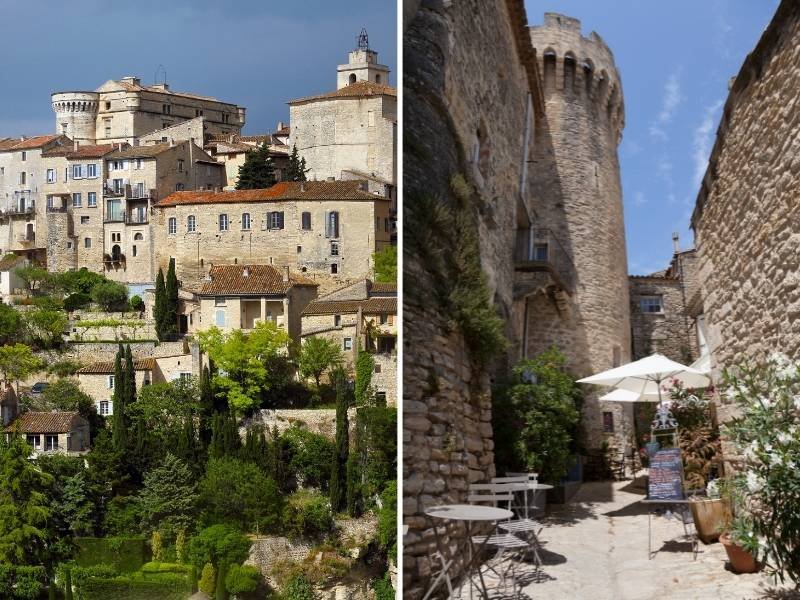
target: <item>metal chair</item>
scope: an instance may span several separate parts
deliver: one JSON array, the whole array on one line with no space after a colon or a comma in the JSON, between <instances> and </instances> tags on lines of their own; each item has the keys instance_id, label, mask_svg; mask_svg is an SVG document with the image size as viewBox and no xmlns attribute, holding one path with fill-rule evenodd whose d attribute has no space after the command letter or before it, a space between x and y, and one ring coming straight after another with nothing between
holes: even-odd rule
<instances>
[{"instance_id":1,"label":"metal chair","mask_svg":"<svg viewBox=\"0 0 800 600\"><path fill-rule=\"evenodd\" d=\"M541 544L539 537L543 528L540 523L530 518L531 507L529 503L530 479L527 474L492 478L493 485L497 486L494 491L512 490L512 496L520 485L527 486L521 490L522 505L509 506L510 510L514 511L517 517L499 524L500 528L510 533L521 534L528 543L527 553L531 556L537 570L541 567L542 563L539 551Z\"/></svg>"}]
</instances>

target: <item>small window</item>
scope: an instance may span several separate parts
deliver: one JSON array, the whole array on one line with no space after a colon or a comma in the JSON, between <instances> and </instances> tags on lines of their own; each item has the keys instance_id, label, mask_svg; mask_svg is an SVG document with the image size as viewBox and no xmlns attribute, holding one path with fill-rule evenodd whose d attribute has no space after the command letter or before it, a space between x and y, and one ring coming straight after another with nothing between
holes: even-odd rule
<instances>
[{"instance_id":1,"label":"small window","mask_svg":"<svg viewBox=\"0 0 800 600\"><path fill-rule=\"evenodd\" d=\"M356 75L353 73L352 72L349 76L349 84L353 84L356 83Z\"/></svg>"},{"instance_id":2,"label":"small window","mask_svg":"<svg viewBox=\"0 0 800 600\"><path fill-rule=\"evenodd\" d=\"M45 437L45 451L54 451L58 450L59 446L58 439L58 435L48 434Z\"/></svg>"},{"instance_id":3,"label":"small window","mask_svg":"<svg viewBox=\"0 0 800 600\"><path fill-rule=\"evenodd\" d=\"M381 366L379 363L375 363L374 366L374 373L381 373Z\"/></svg>"},{"instance_id":4,"label":"small window","mask_svg":"<svg viewBox=\"0 0 800 600\"><path fill-rule=\"evenodd\" d=\"M251 226L251 218L249 213L243 213L242 215L241 226L242 230L250 230Z\"/></svg>"},{"instance_id":5,"label":"small window","mask_svg":"<svg viewBox=\"0 0 800 600\"><path fill-rule=\"evenodd\" d=\"M41 448L41 436L36 434L28 434L26 437L26 442L34 448Z\"/></svg>"},{"instance_id":6,"label":"small window","mask_svg":"<svg viewBox=\"0 0 800 600\"><path fill-rule=\"evenodd\" d=\"M87 248L87 249L92 247L92 238L90 237L86 237L84 240L84 247Z\"/></svg>"},{"instance_id":7,"label":"small window","mask_svg":"<svg viewBox=\"0 0 800 600\"><path fill-rule=\"evenodd\" d=\"M87 164L87 175L86 173L87 178L96 178L97 176L97 165L95 164Z\"/></svg>"},{"instance_id":8,"label":"small window","mask_svg":"<svg viewBox=\"0 0 800 600\"><path fill-rule=\"evenodd\" d=\"M185 187L183 183L176 183L175 191L184 191Z\"/></svg>"},{"instance_id":9,"label":"small window","mask_svg":"<svg viewBox=\"0 0 800 600\"><path fill-rule=\"evenodd\" d=\"M605 410L602 414L603 422L603 433L614 433L614 420L613 413Z\"/></svg>"},{"instance_id":10,"label":"small window","mask_svg":"<svg viewBox=\"0 0 800 600\"><path fill-rule=\"evenodd\" d=\"M54 183L56 179L55 170L56 169L47 169L46 174L46 179L47 183Z\"/></svg>"},{"instance_id":11,"label":"small window","mask_svg":"<svg viewBox=\"0 0 800 600\"><path fill-rule=\"evenodd\" d=\"M176 217L170 217L168 220L168 233L172 235L176 234L177 232L177 221Z\"/></svg>"},{"instance_id":12,"label":"small window","mask_svg":"<svg viewBox=\"0 0 800 600\"><path fill-rule=\"evenodd\" d=\"M137 256L137 247L138 246L134 245L132 247L132 256L135 257Z\"/></svg>"},{"instance_id":13,"label":"small window","mask_svg":"<svg viewBox=\"0 0 800 600\"><path fill-rule=\"evenodd\" d=\"M115 375L108 375L107 380L107 385L108 389L114 389L115 381Z\"/></svg>"},{"instance_id":14,"label":"small window","mask_svg":"<svg viewBox=\"0 0 800 600\"><path fill-rule=\"evenodd\" d=\"M659 295L654 296L644 296L640 297L640 309L642 313L647 313L656 314L663 313L662 297Z\"/></svg>"},{"instance_id":15,"label":"small window","mask_svg":"<svg viewBox=\"0 0 800 600\"><path fill-rule=\"evenodd\" d=\"M352 338L348 337L343 339L343 348L345 351L350 350L352 350Z\"/></svg>"},{"instance_id":16,"label":"small window","mask_svg":"<svg viewBox=\"0 0 800 600\"><path fill-rule=\"evenodd\" d=\"M219 230L222 231L227 231L228 229L228 218L227 214L220 214L219 217Z\"/></svg>"},{"instance_id":17,"label":"small window","mask_svg":"<svg viewBox=\"0 0 800 600\"><path fill-rule=\"evenodd\" d=\"M222 296L218 296L214 298L214 305L217 306L226 306L226 297Z\"/></svg>"},{"instance_id":18,"label":"small window","mask_svg":"<svg viewBox=\"0 0 800 600\"><path fill-rule=\"evenodd\" d=\"M375 396L376 398L376 403L380 406L385 406L386 404L386 392L384 391L377 391Z\"/></svg>"},{"instance_id":19,"label":"small window","mask_svg":"<svg viewBox=\"0 0 800 600\"><path fill-rule=\"evenodd\" d=\"M81 216L80 219L80 223L83 225L89 224L89 216Z\"/></svg>"},{"instance_id":20,"label":"small window","mask_svg":"<svg viewBox=\"0 0 800 600\"><path fill-rule=\"evenodd\" d=\"M72 195L72 199L73 207L80 207L82 204L81 194L79 193L73 193Z\"/></svg>"},{"instance_id":21,"label":"small window","mask_svg":"<svg viewBox=\"0 0 800 600\"><path fill-rule=\"evenodd\" d=\"M178 172L183 172L184 168L184 160L182 159L178 159L177 164L178 162Z\"/></svg>"},{"instance_id":22,"label":"small window","mask_svg":"<svg viewBox=\"0 0 800 600\"><path fill-rule=\"evenodd\" d=\"M21 154L21 161L26 161L27 154L26 151L22 151Z\"/></svg>"},{"instance_id":23,"label":"small window","mask_svg":"<svg viewBox=\"0 0 800 600\"><path fill-rule=\"evenodd\" d=\"M223 310L217 310L215 316L215 325L218 327L225 327L225 311Z\"/></svg>"},{"instance_id":24,"label":"small window","mask_svg":"<svg viewBox=\"0 0 800 600\"><path fill-rule=\"evenodd\" d=\"M341 325L341 315L334 315L334 326L336 327L340 327Z\"/></svg>"},{"instance_id":25,"label":"small window","mask_svg":"<svg viewBox=\"0 0 800 600\"><path fill-rule=\"evenodd\" d=\"M81 179L83 175L82 166L83 165L73 165L72 170L72 175L73 179Z\"/></svg>"},{"instance_id":26,"label":"small window","mask_svg":"<svg viewBox=\"0 0 800 600\"><path fill-rule=\"evenodd\" d=\"M97 205L97 193L95 192L88 192L87 195L87 205L90 207L96 207Z\"/></svg>"},{"instance_id":27,"label":"small window","mask_svg":"<svg viewBox=\"0 0 800 600\"><path fill-rule=\"evenodd\" d=\"M187 232L195 232L196 230L196 217L193 215L189 215L187 218Z\"/></svg>"},{"instance_id":28,"label":"small window","mask_svg":"<svg viewBox=\"0 0 800 600\"><path fill-rule=\"evenodd\" d=\"M111 238L112 242L120 242L121 240L121 233L119 232L112 232L111 234Z\"/></svg>"},{"instance_id":29,"label":"small window","mask_svg":"<svg viewBox=\"0 0 800 600\"><path fill-rule=\"evenodd\" d=\"M137 170L141 169L142 165L142 160L141 158L137 158L134 162L134 168Z\"/></svg>"},{"instance_id":30,"label":"small window","mask_svg":"<svg viewBox=\"0 0 800 600\"><path fill-rule=\"evenodd\" d=\"M67 241L66 243L66 247L69 251L70 250L73 248L73 242L71 241Z\"/></svg>"},{"instance_id":31,"label":"small window","mask_svg":"<svg viewBox=\"0 0 800 600\"><path fill-rule=\"evenodd\" d=\"M99 414L103 416L107 416L109 413L110 402L108 401L100 401L99 404Z\"/></svg>"},{"instance_id":32,"label":"small window","mask_svg":"<svg viewBox=\"0 0 800 600\"><path fill-rule=\"evenodd\" d=\"M297 245L299 246L295 247L297 248L297 252L298 254L302 252L302 246Z\"/></svg>"},{"instance_id":33,"label":"small window","mask_svg":"<svg viewBox=\"0 0 800 600\"><path fill-rule=\"evenodd\" d=\"M110 110L111 108L111 103L110 101L106 101L105 104L105 108L106 110Z\"/></svg>"},{"instance_id":34,"label":"small window","mask_svg":"<svg viewBox=\"0 0 800 600\"><path fill-rule=\"evenodd\" d=\"M19 180L20 185L25 185L26 183L26 174L25 172L21 172L20 175L20 182Z\"/></svg>"},{"instance_id":35,"label":"small window","mask_svg":"<svg viewBox=\"0 0 800 600\"><path fill-rule=\"evenodd\" d=\"M339 213L336 211L332 211L326 214L326 225L325 229L326 237L333 238L339 238L339 232L340 224Z\"/></svg>"},{"instance_id":36,"label":"small window","mask_svg":"<svg viewBox=\"0 0 800 600\"><path fill-rule=\"evenodd\" d=\"M284 227L284 211L276 211L268 213L268 228L272 230L282 230Z\"/></svg>"},{"instance_id":37,"label":"small window","mask_svg":"<svg viewBox=\"0 0 800 600\"><path fill-rule=\"evenodd\" d=\"M311 230L311 212L303 212L301 216L301 228L304 230Z\"/></svg>"},{"instance_id":38,"label":"small window","mask_svg":"<svg viewBox=\"0 0 800 600\"><path fill-rule=\"evenodd\" d=\"M339 243L337 242L331 242L331 256L338 256L339 254Z\"/></svg>"},{"instance_id":39,"label":"small window","mask_svg":"<svg viewBox=\"0 0 800 600\"><path fill-rule=\"evenodd\" d=\"M338 274L338 264L336 263L332 263L331 266L331 274Z\"/></svg>"},{"instance_id":40,"label":"small window","mask_svg":"<svg viewBox=\"0 0 800 600\"><path fill-rule=\"evenodd\" d=\"M534 252L533 260L538 261L546 262L548 260L549 248L547 243L535 243L534 245L533 254Z\"/></svg>"}]
</instances>

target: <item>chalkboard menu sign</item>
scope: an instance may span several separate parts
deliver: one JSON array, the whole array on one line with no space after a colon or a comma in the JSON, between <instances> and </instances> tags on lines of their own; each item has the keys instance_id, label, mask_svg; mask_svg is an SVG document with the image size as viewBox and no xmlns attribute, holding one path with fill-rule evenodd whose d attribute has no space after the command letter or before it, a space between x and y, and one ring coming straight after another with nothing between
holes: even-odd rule
<instances>
[{"instance_id":1,"label":"chalkboard menu sign","mask_svg":"<svg viewBox=\"0 0 800 600\"><path fill-rule=\"evenodd\" d=\"M650 459L648 491L648 500L677 500L684 499L682 487L682 476L683 470L680 448L670 448L657 451Z\"/></svg>"}]
</instances>

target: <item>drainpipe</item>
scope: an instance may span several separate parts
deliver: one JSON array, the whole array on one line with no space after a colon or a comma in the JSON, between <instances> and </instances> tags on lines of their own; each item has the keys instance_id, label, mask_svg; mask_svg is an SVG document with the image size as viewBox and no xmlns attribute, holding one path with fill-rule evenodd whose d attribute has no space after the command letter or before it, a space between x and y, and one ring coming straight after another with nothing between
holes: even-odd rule
<instances>
[{"instance_id":1,"label":"drainpipe","mask_svg":"<svg viewBox=\"0 0 800 600\"><path fill-rule=\"evenodd\" d=\"M527 345L528 337L528 329L529 307L529 298L530 297L526 296L524 302L525 302L524 309L523 335L522 346L522 354L521 359L526 359L528 352L528 343Z\"/></svg>"},{"instance_id":2,"label":"drainpipe","mask_svg":"<svg viewBox=\"0 0 800 600\"><path fill-rule=\"evenodd\" d=\"M525 200L524 191L527 180L527 167L529 155L529 150L531 123L532 101L532 96L529 92L527 96L526 116L526 120L524 137L523 156L521 173L520 178L520 194L523 200Z\"/></svg>"}]
</instances>

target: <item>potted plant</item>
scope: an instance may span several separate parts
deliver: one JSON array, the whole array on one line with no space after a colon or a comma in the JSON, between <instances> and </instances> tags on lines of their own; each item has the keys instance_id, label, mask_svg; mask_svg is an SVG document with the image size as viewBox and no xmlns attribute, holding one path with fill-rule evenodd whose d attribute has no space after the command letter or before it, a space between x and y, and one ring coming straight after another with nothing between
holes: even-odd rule
<instances>
[{"instance_id":1,"label":"potted plant","mask_svg":"<svg viewBox=\"0 0 800 600\"><path fill-rule=\"evenodd\" d=\"M690 508L699 539L707 545L717 541L726 526L731 520L730 509L727 500L722 498L719 486L718 480L713 480L708 483L705 496L695 495L690 497Z\"/></svg>"}]
</instances>

